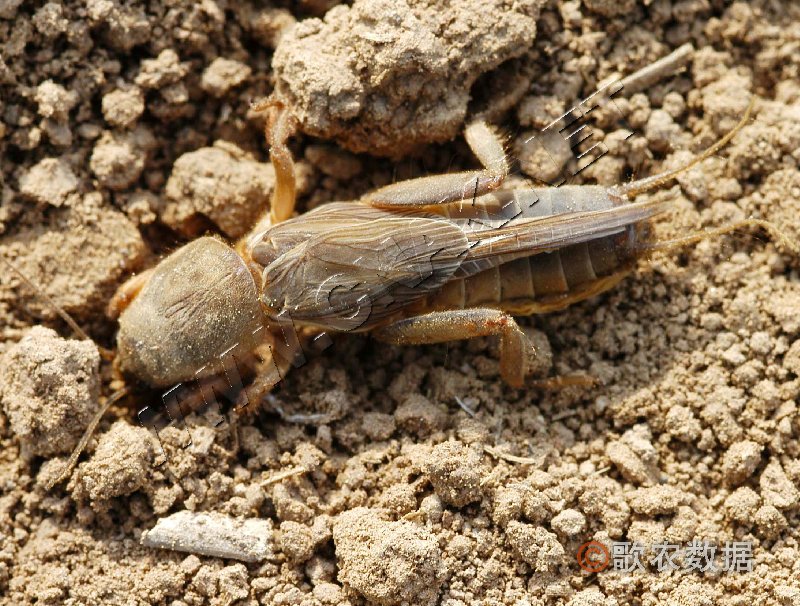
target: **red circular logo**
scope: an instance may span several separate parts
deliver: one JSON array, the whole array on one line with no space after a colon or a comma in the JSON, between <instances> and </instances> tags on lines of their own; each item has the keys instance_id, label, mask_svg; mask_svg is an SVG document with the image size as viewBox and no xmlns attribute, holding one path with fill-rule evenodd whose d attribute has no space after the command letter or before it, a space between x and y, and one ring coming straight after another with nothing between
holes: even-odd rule
<instances>
[{"instance_id":1,"label":"red circular logo","mask_svg":"<svg viewBox=\"0 0 800 606\"><path fill-rule=\"evenodd\" d=\"M598 541L592 540L581 545L578 549L576 558L580 568L590 573L597 573L604 570L608 567L610 560L610 556L607 547Z\"/></svg>"}]
</instances>

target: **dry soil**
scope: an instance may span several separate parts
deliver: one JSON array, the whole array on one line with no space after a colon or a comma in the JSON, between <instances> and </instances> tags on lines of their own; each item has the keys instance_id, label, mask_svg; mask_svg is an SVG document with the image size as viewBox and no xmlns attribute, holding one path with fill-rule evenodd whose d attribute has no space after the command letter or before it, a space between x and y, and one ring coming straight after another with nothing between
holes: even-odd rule
<instances>
[{"instance_id":1,"label":"dry soil","mask_svg":"<svg viewBox=\"0 0 800 606\"><path fill-rule=\"evenodd\" d=\"M184 449L185 429L163 431L168 463L158 467L159 447L127 407L115 407L104 419L68 483L46 490L99 404L117 385L93 344L75 340L49 307L5 267L0 278L0 604L270 604L316 606L424 604L463 605L800 605L800 418L800 259L761 230L745 230L650 258L615 290L557 313L523 320L545 353L541 370L550 375L591 373L600 385L551 391L506 388L499 378L496 343L490 339L418 348L391 347L350 335L291 374L275 394L267 411L215 429L203 418L188 419L192 445ZM578 176L578 182L613 184L679 164L732 129L754 95L754 118L724 151L695 168L661 193L674 208L655 227L665 240L749 216L769 220L797 242L800 230L800 6L788 0L556 0L356 1L313 0L279 3L174 0L0 1L0 252L107 347L113 347L114 324L103 313L108 299L125 278L202 232L241 237L262 210L275 182L261 133L263 119L249 105L276 90L295 110L302 132L291 142L300 181L301 211L335 199L352 199L393 180L476 166L460 136L466 120L481 114L499 127L516 162L512 185L546 175L551 164L525 141L610 78L623 77L689 42L697 49L686 69L593 114L589 124L610 151ZM583 572L575 559L579 545L590 540L688 544L694 540L752 543L752 572L677 571ZM139 540L159 519L183 510L266 520L262 560L252 563L144 547Z\"/></svg>"}]
</instances>

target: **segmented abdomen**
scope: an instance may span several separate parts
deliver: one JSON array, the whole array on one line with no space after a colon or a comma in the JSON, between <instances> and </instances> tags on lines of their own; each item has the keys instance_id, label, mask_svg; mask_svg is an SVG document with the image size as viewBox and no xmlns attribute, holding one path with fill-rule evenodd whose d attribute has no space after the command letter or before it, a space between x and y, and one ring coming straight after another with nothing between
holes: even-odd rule
<instances>
[{"instance_id":1,"label":"segmented abdomen","mask_svg":"<svg viewBox=\"0 0 800 606\"><path fill-rule=\"evenodd\" d=\"M526 315L558 310L611 288L633 268L630 259L617 254L618 238L609 237L587 243L574 245L552 252L521 258L466 278L451 281L436 294L428 299L428 309L437 310L482 307L499 308L514 314Z\"/></svg>"},{"instance_id":2,"label":"segmented abdomen","mask_svg":"<svg viewBox=\"0 0 800 606\"><path fill-rule=\"evenodd\" d=\"M619 233L578 244L573 244L548 253L542 253L515 259L467 277L452 280L437 293L428 298L426 308L432 310L484 307L499 308L514 314L526 315L557 310L611 288L630 272L635 263L637 241L642 235L640 225L630 225ZM613 204L605 194L606 188L583 187L579 188L564 187L557 190L531 190L514 192L523 214L517 218L528 218L588 210L601 210Z\"/></svg>"}]
</instances>

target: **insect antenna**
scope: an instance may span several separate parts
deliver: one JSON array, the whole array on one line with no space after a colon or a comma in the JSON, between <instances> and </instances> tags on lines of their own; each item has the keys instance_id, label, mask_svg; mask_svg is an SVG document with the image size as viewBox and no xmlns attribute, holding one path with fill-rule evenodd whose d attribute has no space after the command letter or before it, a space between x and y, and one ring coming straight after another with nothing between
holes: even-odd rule
<instances>
[{"instance_id":1,"label":"insect antenna","mask_svg":"<svg viewBox=\"0 0 800 606\"><path fill-rule=\"evenodd\" d=\"M754 227L762 229L769 233L770 237L779 242L787 249L795 255L800 255L800 244L794 241L775 225L765 220L750 218L719 227L703 229L683 237L663 241L653 244L642 244L641 248L648 251L672 251L706 239L727 234L744 227Z\"/></svg>"},{"instance_id":2,"label":"insect antenna","mask_svg":"<svg viewBox=\"0 0 800 606\"><path fill-rule=\"evenodd\" d=\"M748 121L755 102L755 96L753 96L742 118L736 126L723 137L685 165L676 169L670 170L625 184L612 187L611 191L614 195L632 198L644 192L658 188L715 154L729 143L736 134Z\"/></svg>"},{"instance_id":3,"label":"insect antenna","mask_svg":"<svg viewBox=\"0 0 800 606\"><path fill-rule=\"evenodd\" d=\"M62 307L57 304L49 295L30 280L26 275L7 259L0 257L0 261L5 265L27 285L34 293L41 300L61 317L75 334L82 340L93 340ZM114 352L100 346L95 343L102 357L107 360L112 360L114 357Z\"/></svg>"},{"instance_id":4,"label":"insect antenna","mask_svg":"<svg viewBox=\"0 0 800 606\"><path fill-rule=\"evenodd\" d=\"M47 482L46 488L48 491L68 477L70 476L77 463L78 458L88 443L102 418L112 405L131 392L130 387L125 387L112 394L95 414L85 431L79 442L72 452L68 461L57 477Z\"/></svg>"},{"instance_id":5,"label":"insect antenna","mask_svg":"<svg viewBox=\"0 0 800 606\"><path fill-rule=\"evenodd\" d=\"M48 490L69 476L77 463L78 459L97 427L101 419L112 405L130 393L130 387L125 387L112 394L95 414L85 431L80 441L73 451L67 463L57 477L47 483L46 488ZM5 265L27 285L34 293L38 297L54 310L69 326L80 339L93 341L89 335L80 327L74 319L49 296L12 263L1 256L0 260ZM107 360L113 360L114 352L95 344L101 356Z\"/></svg>"}]
</instances>

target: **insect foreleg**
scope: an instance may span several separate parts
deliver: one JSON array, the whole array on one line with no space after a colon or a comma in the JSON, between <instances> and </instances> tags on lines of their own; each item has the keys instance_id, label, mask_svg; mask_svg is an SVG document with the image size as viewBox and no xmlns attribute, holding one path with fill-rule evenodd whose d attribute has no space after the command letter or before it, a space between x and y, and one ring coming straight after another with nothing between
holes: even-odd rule
<instances>
[{"instance_id":1,"label":"insect foreleg","mask_svg":"<svg viewBox=\"0 0 800 606\"><path fill-rule=\"evenodd\" d=\"M296 357L289 358L281 353L281 349L275 347L275 343L281 341L283 334L277 334L255 349L253 353L256 359L254 377L252 383L247 387L241 390L237 399L235 408L236 412L244 412L250 404L256 404L255 409L263 402L265 397L288 373L292 367L300 366ZM332 345L332 341L326 332L321 332L314 330L303 330L294 335L303 351L307 351L311 355L319 354ZM305 363L304 356L301 363Z\"/></svg>"},{"instance_id":2,"label":"insect foreleg","mask_svg":"<svg viewBox=\"0 0 800 606\"><path fill-rule=\"evenodd\" d=\"M235 405L235 411L242 412L248 410L257 411L257 406L249 408L251 403L260 404L264 398L286 375L292 366L290 362L280 357L270 343L264 343L253 352L258 360L255 366L255 373L252 383L240 392Z\"/></svg>"},{"instance_id":3,"label":"insect foreleg","mask_svg":"<svg viewBox=\"0 0 800 606\"><path fill-rule=\"evenodd\" d=\"M109 318L116 320L138 294L154 272L154 267L131 277L119 286L109 302L106 309L106 313Z\"/></svg>"}]
</instances>

